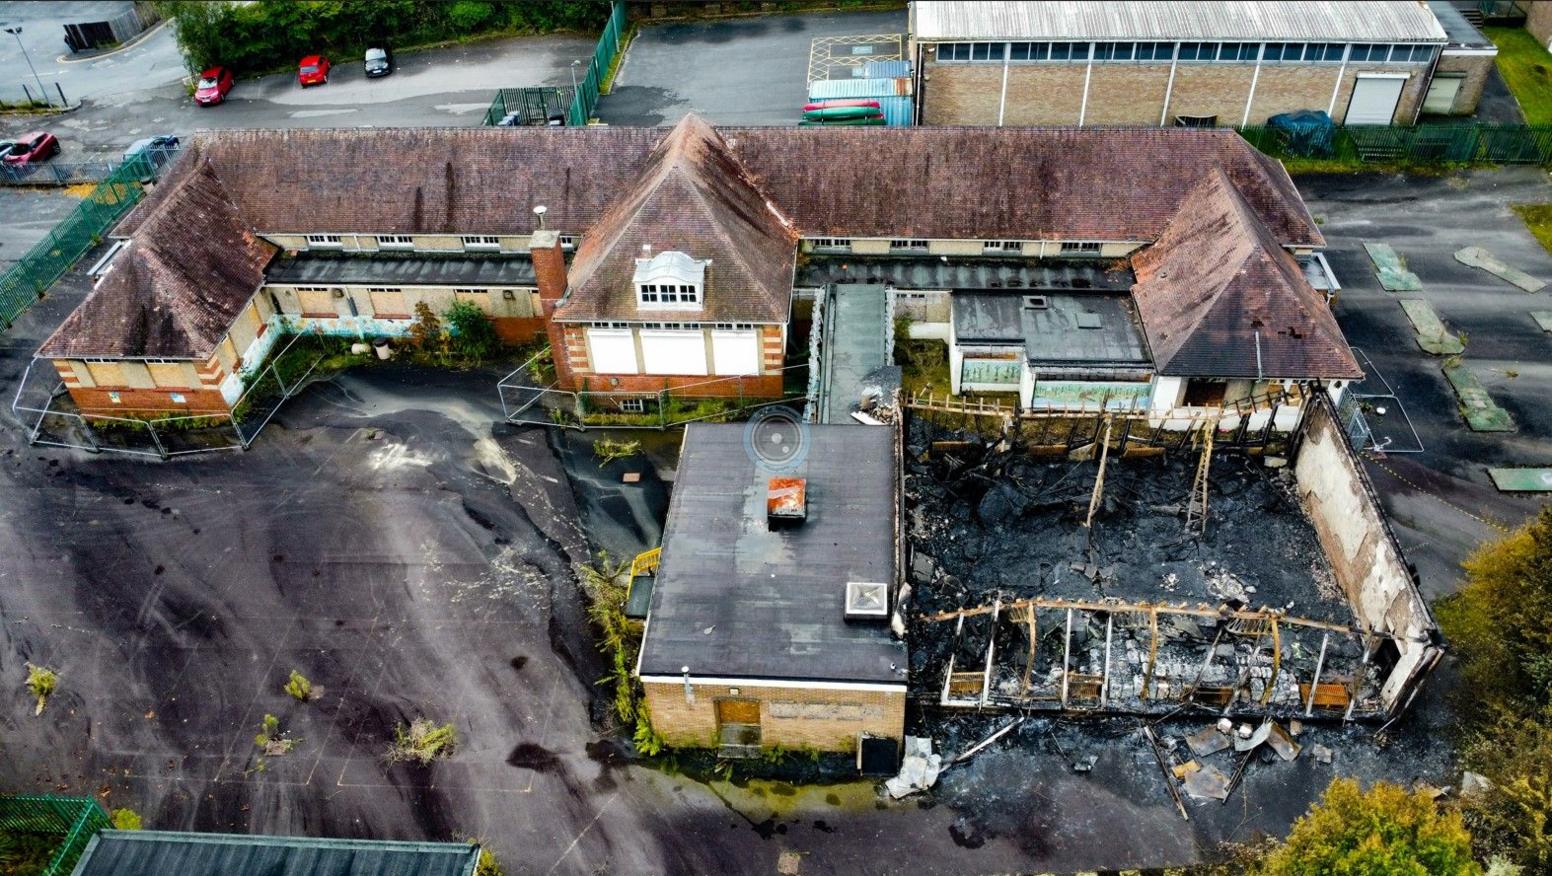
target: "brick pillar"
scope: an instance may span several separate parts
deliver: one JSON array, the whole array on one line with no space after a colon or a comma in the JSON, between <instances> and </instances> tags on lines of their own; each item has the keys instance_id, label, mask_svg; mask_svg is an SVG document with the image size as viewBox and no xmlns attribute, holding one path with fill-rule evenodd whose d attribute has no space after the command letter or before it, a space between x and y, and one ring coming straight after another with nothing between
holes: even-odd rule
<instances>
[{"instance_id":1,"label":"brick pillar","mask_svg":"<svg viewBox=\"0 0 1552 876\"><path fill-rule=\"evenodd\" d=\"M569 363L563 329L553 321L554 310L567 291L567 277L565 260L558 233L550 229L541 229L534 232L530 241L530 250L540 301L541 313L555 366L559 389L575 389Z\"/></svg>"}]
</instances>

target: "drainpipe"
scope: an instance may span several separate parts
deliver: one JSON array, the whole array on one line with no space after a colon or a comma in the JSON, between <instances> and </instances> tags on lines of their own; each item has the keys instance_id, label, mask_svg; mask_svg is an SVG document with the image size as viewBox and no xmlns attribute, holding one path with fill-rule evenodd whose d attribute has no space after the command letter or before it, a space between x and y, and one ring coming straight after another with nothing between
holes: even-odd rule
<instances>
[{"instance_id":1,"label":"drainpipe","mask_svg":"<svg viewBox=\"0 0 1552 876\"><path fill-rule=\"evenodd\" d=\"M1418 122L1432 82L1442 57L1443 46L1437 46L1434 52L1432 61L1429 66L1427 75L1422 84L1419 98L1410 123L1415 126Z\"/></svg>"},{"instance_id":2,"label":"drainpipe","mask_svg":"<svg viewBox=\"0 0 1552 876\"><path fill-rule=\"evenodd\" d=\"M1342 62L1332 92L1328 108L1328 115L1334 119L1335 104L1339 95L1341 85L1345 77L1345 70L1351 56L1352 43L1348 43L1344 48Z\"/></svg>"},{"instance_id":3,"label":"drainpipe","mask_svg":"<svg viewBox=\"0 0 1552 876\"><path fill-rule=\"evenodd\" d=\"M1177 41L1173 46L1170 71L1160 119L1159 126L1166 126L1170 102L1172 97L1172 90L1178 64L1178 57L1180 45Z\"/></svg>"},{"instance_id":4,"label":"drainpipe","mask_svg":"<svg viewBox=\"0 0 1552 876\"><path fill-rule=\"evenodd\" d=\"M1242 127L1248 125L1265 51L1265 43L1261 43L1258 48L1257 58L1241 124Z\"/></svg>"},{"instance_id":5,"label":"drainpipe","mask_svg":"<svg viewBox=\"0 0 1552 876\"><path fill-rule=\"evenodd\" d=\"M1004 43L1004 64L1002 74L1001 89L997 125L999 127L1003 126L1005 113L1006 95L1009 73L1011 50L1011 43Z\"/></svg>"},{"instance_id":6,"label":"drainpipe","mask_svg":"<svg viewBox=\"0 0 1552 876\"><path fill-rule=\"evenodd\" d=\"M1082 127L1085 121L1087 100L1089 93L1091 76L1093 67L1094 43L1089 43L1087 48L1088 52L1088 63L1086 68L1085 79L1079 118L1077 123L1078 127Z\"/></svg>"}]
</instances>

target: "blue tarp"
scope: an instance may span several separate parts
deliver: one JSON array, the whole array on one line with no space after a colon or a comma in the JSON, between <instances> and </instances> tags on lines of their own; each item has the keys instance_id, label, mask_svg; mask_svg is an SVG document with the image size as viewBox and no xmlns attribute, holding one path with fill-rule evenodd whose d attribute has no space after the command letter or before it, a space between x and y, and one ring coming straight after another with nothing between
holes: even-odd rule
<instances>
[{"instance_id":1,"label":"blue tarp","mask_svg":"<svg viewBox=\"0 0 1552 876\"><path fill-rule=\"evenodd\" d=\"M1315 110L1303 110L1275 115L1268 119L1266 127L1276 132L1282 141L1285 151L1294 155L1314 157L1324 157L1332 154L1332 144L1335 128L1333 121L1326 112Z\"/></svg>"}]
</instances>

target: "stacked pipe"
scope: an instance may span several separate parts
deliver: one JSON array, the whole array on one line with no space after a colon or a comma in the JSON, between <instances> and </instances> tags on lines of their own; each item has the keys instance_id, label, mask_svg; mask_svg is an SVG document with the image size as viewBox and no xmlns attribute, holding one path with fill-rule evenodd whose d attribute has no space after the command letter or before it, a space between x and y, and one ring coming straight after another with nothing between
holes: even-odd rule
<instances>
[{"instance_id":1,"label":"stacked pipe","mask_svg":"<svg viewBox=\"0 0 1552 876\"><path fill-rule=\"evenodd\" d=\"M833 99L816 101L805 104L799 126L881 126L885 124L885 118L879 101L875 99Z\"/></svg>"}]
</instances>

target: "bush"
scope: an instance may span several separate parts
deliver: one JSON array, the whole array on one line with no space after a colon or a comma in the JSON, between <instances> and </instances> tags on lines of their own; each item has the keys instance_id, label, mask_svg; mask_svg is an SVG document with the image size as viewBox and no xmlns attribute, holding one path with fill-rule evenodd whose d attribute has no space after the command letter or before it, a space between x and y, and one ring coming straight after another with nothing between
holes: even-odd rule
<instances>
[{"instance_id":1,"label":"bush","mask_svg":"<svg viewBox=\"0 0 1552 876\"><path fill-rule=\"evenodd\" d=\"M415 305L414 312L416 318L409 331L410 344L421 354L432 354L441 351L443 346L443 335L441 322L428 305L422 300Z\"/></svg>"},{"instance_id":2,"label":"bush","mask_svg":"<svg viewBox=\"0 0 1552 876\"><path fill-rule=\"evenodd\" d=\"M313 687L310 681L298 671L293 669L290 673L289 679L283 686L283 691L298 701L305 702L311 699L313 695Z\"/></svg>"},{"instance_id":3,"label":"bush","mask_svg":"<svg viewBox=\"0 0 1552 876\"><path fill-rule=\"evenodd\" d=\"M395 740L389 750L388 759L392 762L414 762L424 766L435 760L451 756L457 744L457 731L451 723L439 725L427 718L417 718L408 725L399 724L395 729Z\"/></svg>"},{"instance_id":4,"label":"bush","mask_svg":"<svg viewBox=\"0 0 1552 876\"><path fill-rule=\"evenodd\" d=\"M444 314L451 336L451 345L454 351L468 360L476 362L488 358L500 349L501 345L492 318L472 302L456 301Z\"/></svg>"},{"instance_id":5,"label":"bush","mask_svg":"<svg viewBox=\"0 0 1552 876\"><path fill-rule=\"evenodd\" d=\"M35 715L41 714L45 707L47 700L56 689L58 681L58 674L55 670L27 662L26 667L28 672L24 687L36 698Z\"/></svg>"},{"instance_id":6,"label":"bush","mask_svg":"<svg viewBox=\"0 0 1552 876\"><path fill-rule=\"evenodd\" d=\"M1266 858L1259 870L1267 876L1307 876L1311 874L1348 874L1355 876L1473 876L1482 872L1471 856L1471 839L1458 813L1440 813L1430 798L1381 781L1364 793L1355 780L1339 778L1331 783L1321 800L1296 822L1287 840Z\"/></svg>"},{"instance_id":7,"label":"bush","mask_svg":"<svg viewBox=\"0 0 1552 876\"><path fill-rule=\"evenodd\" d=\"M220 63L245 76L289 68L301 57L314 53L330 54L336 63L359 59L371 45L404 46L467 38L487 33L540 32L559 30L597 31L607 19L610 5L602 0L507 0L503 2L420 0L261 0L244 4L195 0L164 0L156 4L164 16L174 22L178 44L191 74Z\"/></svg>"},{"instance_id":8,"label":"bush","mask_svg":"<svg viewBox=\"0 0 1552 876\"><path fill-rule=\"evenodd\" d=\"M141 816L132 809L126 808L113 809L110 815L112 825L114 829L136 831L143 829L143 822Z\"/></svg>"}]
</instances>

